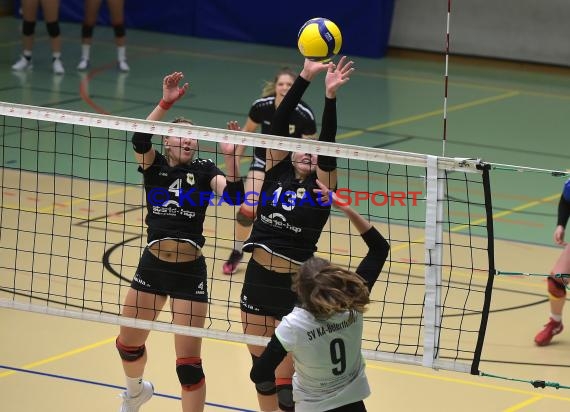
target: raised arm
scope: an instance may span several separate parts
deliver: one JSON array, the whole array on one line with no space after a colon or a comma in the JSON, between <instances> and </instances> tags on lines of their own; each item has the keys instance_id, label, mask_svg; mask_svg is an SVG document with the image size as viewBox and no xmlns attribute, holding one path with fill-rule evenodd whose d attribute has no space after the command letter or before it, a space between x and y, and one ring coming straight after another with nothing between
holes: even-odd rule
<instances>
[{"instance_id":1,"label":"raised arm","mask_svg":"<svg viewBox=\"0 0 570 412\"><path fill-rule=\"evenodd\" d=\"M254 121L249 117L248 117L245 124L242 129L237 121L231 121L227 122L227 128L230 130L235 130L247 132L251 133L255 132L258 128L259 124ZM242 156L247 146L241 145L236 145L235 152L238 156Z\"/></svg>"},{"instance_id":2,"label":"raised arm","mask_svg":"<svg viewBox=\"0 0 570 412\"><path fill-rule=\"evenodd\" d=\"M238 153L237 149L239 146L232 143L220 143L220 147L223 154L227 172L225 177L219 174L213 177L210 183L211 188L217 195L226 197L234 206L242 203L244 199L244 184L240 174L240 161L241 157ZM231 130L239 130L239 125L235 122L229 122L227 127Z\"/></svg>"},{"instance_id":3,"label":"raised arm","mask_svg":"<svg viewBox=\"0 0 570 412\"><path fill-rule=\"evenodd\" d=\"M321 132L319 136L319 141L326 142L335 142L337 130L337 121L336 98L338 89L349 81L350 77L354 70L352 61L348 61L344 55L336 65L329 63L325 80L325 102L322 120ZM317 176L321 182L330 188L336 188L337 181L336 158L334 157L319 155L317 165Z\"/></svg>"},{"instance_id":4,"label":"raised arm","mask_svg":"<svg viewBox=\"0 0 570 412\"><path fill-rule=\"evenodd\" d=\"M277 109L272 120L271 130L271 134L279 136L289 136L289 120L293 112L299 103L303 95L310 83L318 73L327 70L328 65L321 63L305 59L303 69L285 96L283 100ZM270 169L285 158L289 152L280 150L268 149L266 155L266 170Z\"/></svg>"},{"instance_id":5,"label":"raised arm","mask_svg":"<svg viewBox=\"0 0 570 412\"><path fill-rule=\"evenodd\" d=\"M163 82L163 95L161 100L147 117L147 120L152 120L157 121L162 120L166 113L174 103L185 94L189 86L187 82L181 87L178 85L184 76L182 72L175 72L164 77ZM151 141L152 134L135 132L132 138L132 142L136 160L139 165L145 170L153 163L156 153Z\"/></svg>"},{"instance_id":6,"label":"raised arm","mask_svg":"<svg viewBox=\"0 0 570 412\"><path fill-rule=\"evenodd\" d=\"M360 263L355 272L366 280L369 290L371 290L379 276L384 264L387 259L390 248L389 244L379 231L366 219L362 215L352 208L339 200L334 192L329 190L321 181L317 180L317 184L320 188L315 191L320 193L321 201L326 204L331 200L334 207L342 211L349 219L355 228L357 229L368 248L367 254Z\"/></svg>"},{"instance_id":7,"label":"raised arm","mask_svg":"<svg viewBox=\"0 0 570 412\"><path fill-rule=\"evenodd\" d=\"M236 145L232 143L220 143L220 147L223 154L227 172L226 174L227 180L231 182L235 182L241 180L240 171L240 167L241 153L243 153L243 150L239 151L240 145ZM241 130L238 123L234 121L235 122L228 122L228 129L237 131Z\"/></svg>"}]
</instances>

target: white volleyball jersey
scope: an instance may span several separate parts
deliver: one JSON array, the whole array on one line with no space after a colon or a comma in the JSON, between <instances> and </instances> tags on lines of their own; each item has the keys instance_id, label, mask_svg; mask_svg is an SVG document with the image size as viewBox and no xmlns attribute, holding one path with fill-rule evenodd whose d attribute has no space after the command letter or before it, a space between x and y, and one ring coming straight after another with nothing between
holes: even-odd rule
<instances>
[{"instance_id":1,"label":"white volleyball jersey","mask_svg":"<svg viewBox=\"0 0 570 412\"><path fill-rule=\"evenodd\" d=\"M327 320L319 321L309 312L297 306L290 314L284 317L276 330L275 334L287 352L292 352L295 364L295 373L293 377L293 394L296 412L314 412L325 411L362 400L371 394L365 372L365 363L361 353L361 340L363 325L362 314L358 313L350 320L348 312L337 314Z\"/></svg>"}]
</instances>

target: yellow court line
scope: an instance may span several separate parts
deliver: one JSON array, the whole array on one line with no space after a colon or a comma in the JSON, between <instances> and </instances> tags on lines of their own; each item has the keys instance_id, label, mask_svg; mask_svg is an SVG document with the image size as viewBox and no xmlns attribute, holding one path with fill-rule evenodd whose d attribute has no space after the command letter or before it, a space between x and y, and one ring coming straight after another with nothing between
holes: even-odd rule
<instances>
[{"instance_id":1,"label":"yellow court line","mask_svg":"<svg viewBox=\"0 0 570 412\"><path fill-rule=\"evenodd\" d=\"M552 93L521 89L522 88L516 88L482 84L471 81L457 81L454 79L450 79L449 87L460 87L481 90L488 90L496 92L500 92L515 91L521 94L536 97L553 98L566 100L570 99L570 95ZM412 76L400 75L390 73L386 74L364 71L360 70L354 75L372 78L382 78L390 80L396 80L419 83L428 84L442 85L442 77L436 78L432 78Z\"/></svg>"},{"instance_id":2,"label":"yellow court line","mask_svg":"<svg viewBox=\"0 0 570 412\"><path fill-rule=\"evenodd\" d=\"M382 366L378 365L379 361L367 361L367 369L374 369L386 372L445 382L478 387L486 389L534 396L538 400L545 398L563 401L570 402L570 397L566 397L548 394L538 395L530 391L483 383L473 382L463 379L452 378L421 372L417 372L401 369ZM23 366L22 369L29 369L65 358L114 342L117 336L115 336L100 341L38 361ZM222 341L224 340L206 338L206 340L217 342L225 345L242 346L246 347L245 343ZM6 377L18 373L17 371L8 371L0 374L0 378ZM524 406L534 402L534 398L528 401L525 401ZM508 409L504 412L516 411L518 409Z\"/></svg>"},{"instance_id":3,"label":"yellow court line","mask_svg":"<svg viewBox=\"0 0 570 412\"><path fill-rule=\"evenodd\" d=\"M493 214L493 219L494 219L506 216L541 204L550 202L560 197L560 193L552 195L533 201L527 203L516 207ZM486 222L486 218L481 218L476 220L469 225L460 225L455 227L450 230L453 232L460 231L471 226Z\"/></svg>"},{"instance_id":4,"label":"yellow court line","mask_svg":"<svg viewBox=\"0 0 570 412\"><path fill-rule=\"evenodd\" d=\"M104 345L115 341L116 336L98 342L75 349L50 357L31 363L25 365L20 368L22 369L29 369L69 357ZM14 374L19 373L16 371L8 371L0 374L0 378L6 377Z\"/></svg>"},{"instance_id":5,"label":"yellow court line","mask_svg":"<svg viewBox=\"0 0 570 412\"><path fill-rule=\"evenodd\" d=\"M434 374L430 374L423 372L417 372L401 369L388 367L377 365L378 361L367 361L366 368L369 369L375 369L387 372L429 379L446 382L478 387L486 389L535 396L537 396L535 392L502 386L476 382L474 382L463 379L452 378L443 376L438 376ZM570 402L570 397L546 394L542 394L537 397ZM478 379L482 379L482 377L478 377Z\"/></svg>"},{"instance_id":6,"label":"yellow court line","mask_svg":"<svg viewBox=\"0 0 570 412\"><path fill-rule=\"evenodd\" d=\"M436 116L443 115L443 109L440 109L420 114L372 126L365 129L345 133L337 136L336 141L361 135L367 132L381 130L390 127L406 124ZM521 94L519 91L511 91L500 95L480 99L469 102L448 107L447 112L452 112L469 108L489 103L510 98Z\"/></svg>"},{"instance_id":7,"label":"yellow court line","mask_svg":"<svg viewBox=\"0 0 570 412\"><path fill-rule=\"evenodd\" d=\"M518 411L532 404L545 398L544 396L535 396L533 397L506 409L501 412L513 412Z\"/></svg>"}]
</instances>

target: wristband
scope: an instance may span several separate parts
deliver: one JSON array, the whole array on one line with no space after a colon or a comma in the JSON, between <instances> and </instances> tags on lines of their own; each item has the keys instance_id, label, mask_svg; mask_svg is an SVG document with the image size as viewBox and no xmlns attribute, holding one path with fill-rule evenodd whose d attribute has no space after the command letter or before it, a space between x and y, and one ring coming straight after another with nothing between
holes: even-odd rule
<instances>
[{"instance_id":1,"label":"wristband","mask_svg":"<svg viewBox=\"0 0 570 412\"><path fill-rule=\"evenodd\" d=\"M185 93L186 90L184 88L180 88L178 91L178 97L174 100L170 102L167 102L162 99L160 100L159 105L163 110L169 110L175 102L181 98Z\"/></svg>"},{"instance_id":2,"label":"wristband","mask_svg":"<svg viewBox=\"0 0 570 412\"><path fill-rule=\"evenodd\" d=\"M173 102L167 102L162 99L161 99L159 103L159 106L164 110L169 110L172 106L174 104L174 100Z\"/></svg>"}]
</instances>

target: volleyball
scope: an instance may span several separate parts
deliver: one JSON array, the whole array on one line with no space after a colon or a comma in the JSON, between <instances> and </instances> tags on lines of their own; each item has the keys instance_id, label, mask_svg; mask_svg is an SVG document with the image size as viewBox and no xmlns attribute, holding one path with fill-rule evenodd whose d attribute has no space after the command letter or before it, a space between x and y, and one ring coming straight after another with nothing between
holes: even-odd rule
<instances>
[{"instance_id":1,"label":"volleyball","mask_svg":"<svg viewBox=\"0 0 570 412\"><path fill-rule=\"evenodd\" d=\"M309 20L303 24L298 33L298 46L299 50L303 56L311 60L325 62L329 60L339 53L342 43L342 36L340 30L336 24L327 18L317 17Z\"/></svg>"}]
</instances>

